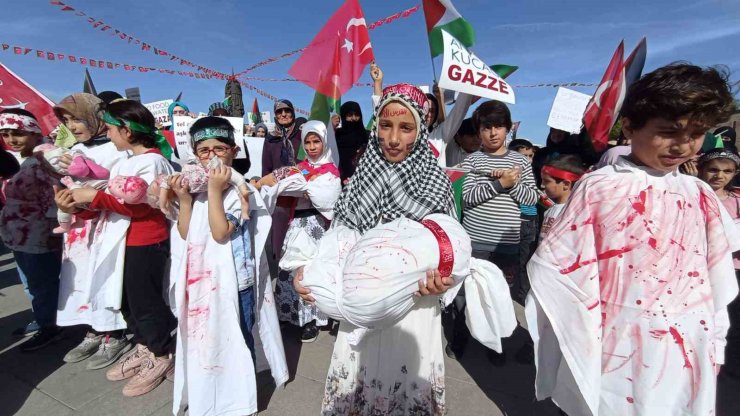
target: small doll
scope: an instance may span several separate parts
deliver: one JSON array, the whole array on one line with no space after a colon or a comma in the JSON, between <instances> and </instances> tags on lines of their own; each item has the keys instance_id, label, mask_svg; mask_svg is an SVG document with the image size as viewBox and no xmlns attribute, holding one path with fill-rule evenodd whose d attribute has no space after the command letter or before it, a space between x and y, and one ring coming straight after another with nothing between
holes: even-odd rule
<instances>
[{"instance_id":1,"label":"small doll","mask_svg":"<svg viewBox=\"0 0 740 416\"><path fill-rule=\"evenodd\" d=\"M215 156L205 168L198 163L189 163L183 166L182 172L179 172L172 175L162 175L155 180L149 188L148 193L148 201L151 206L158 208L169 217L173 214L172 201L176 199L174 193L169 186L169 181L172 176L182 175L183 184L188 184L190 193L198 193L207 192L208 188L208 172L212 169L222 166L223 162ZM231 167L232 172L229 183L236 188L242 197L242 201L241 214L243 219L250 219L249 210L248 199L250 192L246 184L244 177Z\"/></svg>"},{"instance_id":2,"label":"small doll","mask_svg":"<svg viewBox=\"0 0 740 416\"><path fill-rule=\"evenodd\" d=\"M110 194L119 199L120 202L128 204L138 204L147 203L147 190L149 186L145 180L136 176L116 176L108 181L108 187L107 189Z\"/></svg>"},{"instance_id":3,"label":"small doll","mask_svg":"<svg viewBox=\"0 0 740 416\"><path fill-rule=\"evenodd\" d=\"M63 176L60 181L64 185L70 189L75 189L83 187L91 187L100 190L105 189L107 185L107 180L110 174L108 170L82 154L81 152L57 147L51 144L42 144L34 148L34 153L41 160L50 166L52 171L59 175ZM73 220L73 215L58 210L56 215L60 225L54 229L53 232L59 234L68 232L71 228L81 226L82 221ZM72 155L72 161L67 169L63 168L59 162L64 154Z\"/></svg>"}]
</instances>

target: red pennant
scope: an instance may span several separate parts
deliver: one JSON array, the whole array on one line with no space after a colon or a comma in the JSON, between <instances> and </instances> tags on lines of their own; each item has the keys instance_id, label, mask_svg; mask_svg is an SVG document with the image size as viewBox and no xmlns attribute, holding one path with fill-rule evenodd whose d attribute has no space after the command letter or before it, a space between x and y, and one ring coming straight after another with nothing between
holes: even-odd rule
<instances>
[{"instance_id":1,"label":"red pennant","mask_svg":"<svg viewBox=\"0 0 740 416\"><path fill-rule=\"evenodd\" d=\"M5 50L9 49L10 46L7 44L2 44L2 49Z\"/></svg>"},{"instance_id":2,"label":"red pennant","mask_svg":"<svg viewBox=\"0 0 740 416\"><path fill-rule=\"evenodd\" d=\"M84 65L87 64L87 58L81 57L80 56L79 61L80 63Z\"/></svg>"},{"instance_id":3,"label":"red pennant","mask_svg":"<svg viewBox=\"0 0 740 416\"><path fill-rule=\"evenodd\" d=\"M47 52L47 59L50 60L55 60L55 54L52 52Z\"/></svg>"},{"instance_id":4,"label":"red pennant","mask_svg":"<svg viewBox=\"0 0 740 416\"><path fill-rule=\"evenodd\" d=\"M107 68L112 69L113 69L113 64L110 62L106 62L106 64Z\"/></svg>"},{"instance_id":5,"label":"red pennant","mask_svg":"<svg viewBox=\"0 0 740 416\"><path fill-rule=\"evenodd\" d=\"M62 11L74 11L75 9L73 7L67 6L65 5L62 9Z\"/></svg>"},{"instance_id":6,"label":"red pennant","mask_svg":"<svg viewBox=\"0 0 740 416\"><path fill-rule=\"evenodd\" d=\"M44 51L37 50L36 53L37 57L42 58L44 57L45 53Z\"/></svg>"},{"instance_id":7,"label":"red pennant","mask_svg":"<svg viewBox=\"0 0 740 416\"><path fill-rule=\"evenodd\" d=\"M131 66L127 64L124 64L124 69L128 71L129 70L131 70Z\"/></svg>"},{"instance_id":8,"label":"red pennant","mask_svg":"<svg viewBox=\"0 0 740 416\"><path fill-rule=\"evenodd\" d=\"M65 56L64 54L60 53L57 54L57 59L59 60L63 60Z\"/></svg>"},{"instance_id":9,"label":"red pennant","mask_svg":"<svg viewBox=\"0 0 740 416\"><path fill-rule=\"evenodd\" d=\"M112 26L106 25L100 29L102 30L100 31L105 31L112 28L110 27Z\"/></svg>"},{"instance_id":10,"label":"red pennant","mask_svg":"<svg viewBox=\"0 0 740 416\"><path fill-rule=\"evenodd\" d=\"M25 48L24 51L24 55L26 55L32 51L32 49L30 48Z\"/></svg>"},{"instance_id":11,"label":"red pennant","mask_svg":"<svg viewBox=\"0 0 740 416\"><path fill-rule=\"evenodd\" d=\"M68 60L69 58L70 62L77 62L77 61L76 57L72 55L68 55Z\"/></svg>"}]
</instances>

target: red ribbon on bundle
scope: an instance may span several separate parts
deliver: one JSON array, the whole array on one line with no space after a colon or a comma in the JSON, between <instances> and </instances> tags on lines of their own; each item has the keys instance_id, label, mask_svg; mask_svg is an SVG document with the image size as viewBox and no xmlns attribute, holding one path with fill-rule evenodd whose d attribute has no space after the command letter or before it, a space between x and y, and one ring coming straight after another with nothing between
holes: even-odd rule
<instances>
[{"instance_id":1,"label":"red ribbon on bundle","mask_svg":"<svg viewBox=\"0 0 740 416\"><path fill-rule=\"evenodd\" d=\"M454 253L451 241L446 232L436 222L426 219L421 221L421 224L425 226L434 236L437 240L439 245L439 257L438 270L440 273L441 277L451 277L454 263Z\"/></svg>"}]
</instances>

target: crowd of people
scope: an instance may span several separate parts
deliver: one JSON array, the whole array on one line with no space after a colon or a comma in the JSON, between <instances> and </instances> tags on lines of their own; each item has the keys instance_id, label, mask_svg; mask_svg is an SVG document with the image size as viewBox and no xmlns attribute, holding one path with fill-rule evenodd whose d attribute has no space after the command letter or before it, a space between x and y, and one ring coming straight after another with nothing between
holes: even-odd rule
<instances>
[{"instance_id":1,"label":"crowd of people","mask_svg":"<svg viewBox=\"0 0 740 416\"><path fill-rule=\"evenodd\" d=\"M19 277L32 306L34 321L14 333L28 338L19 348L29 353L64 337L64 327L84 325L88 332L64 357L65 363L85 362L88 370L105 369L108 381L127 380L122 392L127 397L148 394L167 378L175 382L173 413L186 408L193 415L257 413L257 373L268 369L277 387L290 381L282 334L289 325L300 328L300 342L313 342L324 328L337 335L321 404L324 415L423 415L460 414L445 405L445 354L454 360L464 355L472 337L489 349L487 365L500 366L510 358L500 342L515 328L512 301L524 305L530 341L514 354L516 360L538 366L535 384L538 400L550 397L566 415L709 415L714 413L717 373L740 378L740 305L738 301L740 196L736 187L740 163L732 127L718 127L737 111L726 72L679 63L656 69L630 86L622 107L619 143L602 154L595 151L586 130L576 135L551 129L544 149L523 138L509 140L513 125L510 109L499 101L483 101L465 118L478 98L461 93L448 113L438 88L431 95L410 84L383 85L383 70L372 64L374 112L368 130L359 103L347 101L329 123L298 118L291 100L274 102L274 130L261 123L247 128L247 136L264 137L261 178L244 178L251 160L235 158L239 150L227 108L217 102L188 128L193 157L188 160L170 145L144 105L113 94L72 93L53 108L77 143L66 149L43 135L35 115L19 108L0 111L2 202L0 237L16 258ZM461 195L456 199L446 167L465 172ZM169 117L192 115L186 103L173 102ZM442 336L443 320L453 327L445 347Z\"/></svg>"}]
</instances>

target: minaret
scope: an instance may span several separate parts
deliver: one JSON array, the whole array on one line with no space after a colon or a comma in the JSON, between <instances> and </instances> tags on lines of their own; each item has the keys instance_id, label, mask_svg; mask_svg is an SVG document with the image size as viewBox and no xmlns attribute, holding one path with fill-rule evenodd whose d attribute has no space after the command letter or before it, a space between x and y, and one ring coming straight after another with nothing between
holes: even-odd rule
<instances>
[{"instance_id":1,"label":"minaret","mask_svg":"<svg viewBox=\"0 0 740 416\"><path fill-rule=\"evenodd\" d=\"M244 117L244 105L242 99L242 90L240 85L236 78L232 68L232 75L229 77L225 87L225 99L229 99L229 114L233 117Z\"/></svg>"}]
</instances>

